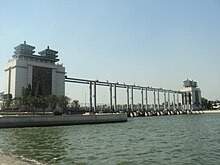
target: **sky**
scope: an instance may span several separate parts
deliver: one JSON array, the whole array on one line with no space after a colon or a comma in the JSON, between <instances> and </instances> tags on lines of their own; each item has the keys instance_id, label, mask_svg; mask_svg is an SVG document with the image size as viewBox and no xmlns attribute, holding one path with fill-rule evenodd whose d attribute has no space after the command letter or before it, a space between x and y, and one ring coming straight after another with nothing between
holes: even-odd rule
<instances>
[{"instance_id":1,"label":"sky","mask_svg":"<svg viewBox=\"0 0 220 165\"><path fill-rule=\"evenodd\" d=\"M125 83L146 86L159 87L169 89L178 90L182 87L183 81L188 78L197 81L198 85L202 92L202 97L213 100L220 99L220 9L220 0L30 0L0 0L0 91L4 91L4 69L8 60L12 58L14 47L26 41L29 44L35 46L36 54L48 46L52 49L59 51L59 62L65 66L68 77L72 77ZM66 84L66 94L73 99L77 99L81 102L88 102L88 86L73 84ZM99 87L98 102L105 102L108 98L108 90ZM120 97L124 99L125 92L121 91Z\"/></svg>"}]
</instances>

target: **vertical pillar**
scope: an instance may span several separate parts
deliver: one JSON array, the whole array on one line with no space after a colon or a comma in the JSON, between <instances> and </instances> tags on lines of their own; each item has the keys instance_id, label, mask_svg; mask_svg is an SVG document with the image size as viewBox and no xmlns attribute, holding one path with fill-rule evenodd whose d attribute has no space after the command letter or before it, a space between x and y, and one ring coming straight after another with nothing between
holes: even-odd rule
<instances>
[{"instance_id":1,"label":"vertical pillar","mask_svg":"<svg viewBox=\"0 0 220 165\"><path fill-rule=\"evenodd\" d=\"M177 92L177 108L179 111L179 92Z\"/></svg>"},{"instance_id":2,"label":"vertical pillar","mask_svg":"<svg viewBox=\"0 0 220 165\"><path fill-rule=\"evenodd\" d=\"M144 109L144 102L143 104L144 100L143 93L143 88L141 88L141 109L143 113Z\"/></svg>"},{"instance_id":3,"label":"vertical pillar","mask_svg":"<svg viewBox=\"0 0 220 165\"><path fill-rule=\"evenodd\" d=\"M148 111L148 99L147 88L145 88L145 110Z\"/></svg>"},{"instance_id":4,"label":"vertical pillar","mask_svg":"<svg viewBox=\"0 0 220 165\"><path fill-rule=\"evenodd\" d=\"M134 105L133 102L134 104L133 99L133 86L131 86L131 110L133 113L134 109Z\"/></svg>"},{"instance_id":5,"label":"vertical pillar","mask_svg":"<svg viewBox=\"0 0 220 165\"><path fill-rule=\"evenodd\" d=\"M190 93L188 93L189 103L189 109L192 110L192 94Z\"/></svg>"},{"instance_id":6,"label":"vertical pillar","mask_svg":"<svg viewBox=\"0 0 220 165\"><path fill-rule=\"evenodd\" d=\"M109 84L110 94L110 111L114 110L113 109L112 100L112 84Z\"/></svg>"},{"instance_id":7,"label":"vertical pillar","mask_svg":"<svg viewBox=\"0 0 220 165\"><path fill-rule=\"evenodd\" d=\"M127 86L127 112L129 112L129 105L130 107L129 102L129 86Z\"/></svg>"},{"instance_id":8,"label":"vertical pillar","mask_svg":"<svg viewBox=\"0 0 220 165\"><path fill-rule=\"evenodd\" d=\"M187 102L186 99L186 93L183 93L183 98L184 110L188 109L186 107Z\"/></svg>"},{"instance_id":9,"label":"vertical pillar","mask_svg":"<svg viewBox=\"0 0 220 165\"><path fill-rule=\"evenodd\" d=\"M186 110L189 110L190 105L189 104L189 98L188 93L185 94L186 104Z\"/></svg>"},{"instance_id":10,"label":"vertical pillar","mask_svg":"<svg viewBox=\"0 0 220 165\"><path fill-rule=\"evenodd\" d=\"M168 91L168 110L170 110L170 91Z\"/></svg>"},{"instance_id":11,"label":"vertical pillar","mask_svg":"<svg viewBox=\"0 0 220 165\"><path fill-rule=\"evenodd\" d=\"M11 67L9 67L8 72L10 73L8 74L8 97L9 97L9 94L11 94ZM13 96L14 98L15 96ZM9 99L9 98L8 98Z\"/></svg>"},{"instance_id":12,"label":"vertical pillar","mask_svg":"<svg viewBox=\"0 0 220 165\"><path fill-rule=\"evenodd\" d=\"M164 91L164 110L166 110L166 91Z\"/></svg>"},{"instance_id":13,"label":"vertical pillar","mask_svg":"<svg viewBox=\"0 0 220 165\"><path fill-rule=\"evenodd\" d=\"M184 93L181 93L182 100L181 104L182 110L186 110L185 109L184 103L185 105L184 100Z\"/></svg>"},{"instance_id":14,"label":"vertical pillar","mask_svg":"<svg viewBox=\"0 0 220 165\"><path fill-rule=\"evenodd\" d=\"M160 101L159 90L158 88L157 95L158 95L157 98L157 102L158 104L157 109L160 110Z\"/></svg>"},{"instance_id":15,"label":"vertical pillar","mask_svg":"<svg viewBox=\"0 0 220 165\"><path fill-rule=\"evenodd\" d=\"M90 102L89 100L90 105L89 103L90 111L91 113L92 111L92 82L90 80L89 85L89 98Z\"/></svg>"},{"instance_id":16,"label":"vertical pillar","mask_svg":"<svg viewBox=\"0 0 220 165\"><path fill-rule=\"evenodd\" d=\"M57 70L53 68L54 69L51 69L52 74L51 77L52 75L52 79L51 82L52 80L51 89L51 94L57 95L57 88L58 90L57 85ZM31 84L32 85L33 78L32 80L33 72L33 66L32 69L29 65L27 69L28 78L27 76L28 80L28 84ZM61 86L61 84L59 84L59 89Z\"/></svg>"},{"instance_id":17,"label":"vertical pillar","mask_svg":"<svg viewBox=\"0 0 220 165\"><path fill-rule=\"evenodd\" d=\"M116 90L117 87L115 83L114 85L114 112L118 111L117 110L117 90L116 92L117 88Z\"/></svg>"},{"instance_id":18,"label":"vertical pillar","mask_svg":"<svg viewBox=\"0 0 220 165\"><path fill-rule=\"evenodd\" d=\"M175 92L173 92L173 110L176 110L176 103L175 96Z\"/></svg>"},{"instance_id":19,"label":"vertical pillar","mask_svg":"<svg viewBox=\"0 0 220 165\"><path fill-rule=\"evenodd\" d=\"M185 110L188 110L188 102L187 93L184 94L185 104Z\"/></svg>"},{"instance_id":20,"label":"vertical pillar","mask_svg":"<svg viewBox=\"0 0 220 165\"><path fill-rule=\"evenodd\" d=\"M153 89L154 101L154 110L156 110L156 98L155 93L155 89Z\"/></svg>"},{"instance_id":21,"label":"vertical pillar","mask_svg":"<svg viewBox=\"0 0 220 165\"><path fill-rule=\"evenodd\" d=\"M33 66L28 65L27 71L28 73L27 72L28 76L27 79L28 77L27 85L30 84L32 85L32 81L33 71ZM55 81L53 82L52 83L52 93L56 93L55 92L53 92L57 90L55 89L57 85L55 84L56 80L56 74L57 74L55 69L52 69L52 81Z\"/></svg>"},{"instance_id":22,"label":"vertical pillar","mask_svg":"<svg viewBox=\"0 0 220 165\"><path fill-rule=\"evenodd\" d=\"M93 98L94 100L93 99L94 105L94 112L98 111L97 110L96 103L96 82L94 82L93 91L94 89L93 94Z\"/></svg>"}]
</instances>

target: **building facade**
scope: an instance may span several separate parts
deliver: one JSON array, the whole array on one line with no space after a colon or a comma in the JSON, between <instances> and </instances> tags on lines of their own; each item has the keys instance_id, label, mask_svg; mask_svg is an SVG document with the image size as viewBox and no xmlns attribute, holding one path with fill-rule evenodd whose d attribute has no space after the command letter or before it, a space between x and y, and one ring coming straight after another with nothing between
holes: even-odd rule
<instances>
[{"instance_id":1,"label":"building facade","mask_svg":"<svg viewBox=\"0 0 220 165\"><path fill-rule=\"evenodd\" d=\"M180 91L182 92L182 103L184 107L184 109L191 110L197 110L202 108L202 106L201 91L199 87L198 89L197 82L196 82L192 80L188 80L188 79L183 82L183 87Z\"/></svg>"},{"instance_id":2,"label":"building facade","mask_svg":"<svg viewBox=\"0 0 220 165\"><path fill-rule=\"evenodd\" d=\"M58 52L49 48L49 45L46 50L40 51L38 55L35 55L34 46L29 45L25 43L21 44L14 48L15 49L14 53L13 58L9 60L6 66L5 71L5 80L4 95L13 98L11 99L22 97L22 91L23 87L27 87L30 84L34 92L38 83L39 83L40 88L43 96L54 94L55 95L65 95L65 67L61 64L56 63L59 61L58 56Z\"/></svg>"}]
</instances>

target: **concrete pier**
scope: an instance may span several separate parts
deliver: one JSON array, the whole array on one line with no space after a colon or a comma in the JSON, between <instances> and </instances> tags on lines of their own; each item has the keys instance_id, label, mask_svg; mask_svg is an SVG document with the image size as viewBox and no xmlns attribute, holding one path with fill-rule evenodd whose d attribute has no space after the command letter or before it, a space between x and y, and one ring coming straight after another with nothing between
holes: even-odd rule
<instances>
[{"instance_id":1,"label":"concrete pier","mask_svg":"<svg viewBox=\"0 0 220 165\"><path fill-rule=\"evenodd\" d=\"M73 115L53 116L1 116L0 119L0 128L6 128L25 127L36 127L53 126L70 125L89 124L96 124L107 123L126 122L127 120L127 114L121 113L119 114L98 114L78 115Z\"/></svg>"},{"instance_id":2,"label":"concrete pier","mask_svg":"<svg viewBox=\"0 0 220 165\"><path fill-rule=\"evenodd\" d=\"M112 84L109 84L110 96L109 95L110 99L110 109L113 110L112 96Z\"/></svg>"}]
</instances>

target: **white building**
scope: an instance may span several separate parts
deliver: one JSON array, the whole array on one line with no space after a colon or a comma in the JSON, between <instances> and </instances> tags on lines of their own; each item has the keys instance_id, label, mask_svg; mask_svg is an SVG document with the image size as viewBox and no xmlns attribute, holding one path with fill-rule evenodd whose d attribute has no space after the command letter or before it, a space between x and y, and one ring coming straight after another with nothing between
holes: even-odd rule
<instances>
[{"instance_id":1,"label":"white building","mask_svg":"<svg viewBox=\"0 0 220 165\"><path fill-rule=\"evenodd\" d=\"M188 79L183 82L183 88L179 91L183 92L182 95L182 103L185 109L190 110L190 109L193 110L200 109L202 108L201 91L199 87L198 89L197 82L196 82L192 80L188 80Z\"/></svg>"},{"instance_id":2,"label":"white building","mask_svg":"<svg viewBox=\"0 0 220 165\"><path fill-rule=\"evenodd\" d=\"M57 95L65 95L65 69L62 65L57 63L60 60L57 57L58 52L48 48L38 53L40 55L34 55L34 51L35 47L27 44L24 41L24 44L21 44L15 47L15 51L12 59L9 60L7 66L6 64L5 73L6 73L5 82L4 95L12 96L14 98L21 97L22 93L22 87L26 87L30 84L34 92L38 82L40 85L42 95L48 95L52 94Z\"/></svg>"}]
</instances>

